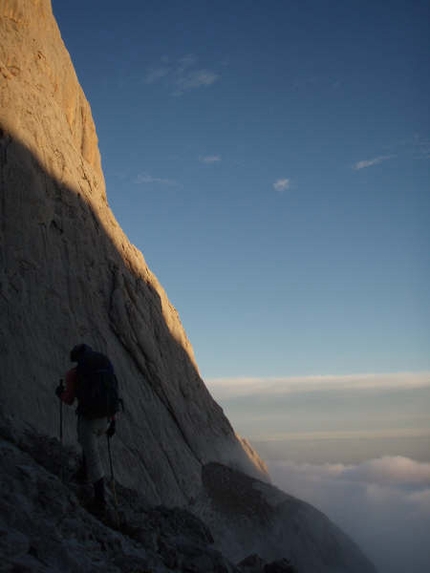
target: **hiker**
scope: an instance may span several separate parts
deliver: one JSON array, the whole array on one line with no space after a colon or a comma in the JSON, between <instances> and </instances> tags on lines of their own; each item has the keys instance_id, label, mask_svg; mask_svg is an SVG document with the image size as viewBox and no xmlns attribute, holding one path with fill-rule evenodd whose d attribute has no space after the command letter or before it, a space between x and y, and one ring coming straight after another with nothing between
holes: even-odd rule
<instances>
[{"instance_id":1,"label":"hiker","mask_svg":"<svg viewBox=\"0 0 430 573\"><path fill-rule=\"evenodd\" d=\"M56 389L56 394L65 404L72 405L76 397L78 404L76 412L78 417L77 422L78 441L82 448L82 464L75 476L82 484L88 480L94 485L94 512L103 513L106 507L105 494L104 472L98 446L100 436L107 435L110 439L116 432L116 422L115 415L118 411L118 405L117 382L113 367L110 361L105 355L95 351L87 345L80 344L71 349L70 360L78 365L67 372L65 390L61 383Z\"/></svg>"}]
</instances>

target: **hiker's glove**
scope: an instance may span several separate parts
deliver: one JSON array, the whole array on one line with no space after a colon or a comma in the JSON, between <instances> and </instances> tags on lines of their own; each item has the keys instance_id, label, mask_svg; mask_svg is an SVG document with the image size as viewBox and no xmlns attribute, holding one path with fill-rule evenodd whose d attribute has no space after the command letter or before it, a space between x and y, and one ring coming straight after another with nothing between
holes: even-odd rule
<instances>
[{"instance_id":1,"label":"hiker's glove","mask_svg":"<svg viewBox=\"0 0 430 573\"><path fill-rule=\"evenodd\" d=\"M60 385L58 385L55 391L56 396L60 399L64 391L64 387L61 383Z\"/></svg>"},{"instance_id":2,"label":"hiker's glove","mask_svg":"<svg viewBox=\"0 0 430 573\"><path fill-rule=\"evenodd\" d=\"M116 429L116 425L115 420L112 420L110 423L106 433L109 439L110 438L115 434Z\"/></svg>"}]
</instances>

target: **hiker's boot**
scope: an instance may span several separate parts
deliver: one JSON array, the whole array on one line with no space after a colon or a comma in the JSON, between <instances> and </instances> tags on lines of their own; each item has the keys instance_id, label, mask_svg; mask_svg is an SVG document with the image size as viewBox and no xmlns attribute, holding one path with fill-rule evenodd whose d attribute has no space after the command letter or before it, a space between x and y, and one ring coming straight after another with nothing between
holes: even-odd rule
<instances>
[{"instance_id":1,"label":"hiker's boot","mask_svg":"<svg viewBox=\"0 0 430 573\"><path fill-rule=\"evenodd\" d=\"M93 483L94 491L94 498L92 506L93 513L99 517L104 517L106 513L105 487L104 482L104 478L102 477L97 481Z\"/></svg>"}]
</instances>

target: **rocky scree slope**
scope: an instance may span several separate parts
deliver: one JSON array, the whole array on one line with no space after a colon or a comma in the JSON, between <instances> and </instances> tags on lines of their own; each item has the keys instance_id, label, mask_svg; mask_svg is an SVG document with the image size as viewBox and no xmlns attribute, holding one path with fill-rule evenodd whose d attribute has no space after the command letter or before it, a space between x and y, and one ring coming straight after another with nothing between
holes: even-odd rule
<instances>
[{"instance_id":1,"label":"rocky scree slope","mask_svg":"<svg viewBox=\"0 0 430 573\"><path fill-rule=\"evenodd\" d=\"M373 567L348 538L315 509L267 484L231 468L215 463L203 467L203 481L206 494L194 503L207 503L207 512L202 514L206 523L193 513L193 508L171 508L151 505L136 491L122 486L110 475L107 497L107 513L102 517L91 514L92 486L74 483L73 476L79 466L79 458L73 447L63 447L57 439L39 434L30 425L18 430L11 418L0 413L0 552L2 556L0 570L7 572L28 571L41 573L87 571L150 573L297 573L374 572ZM243 549L246 545L253 552L243 559ZM289 560L284 557L286 551L292 556ZM212 531L218 539L216 543Z\"/></svg>"},{"instance_id":2,"label":"rocky scree slope","mask_svg":"<svg viewBox=\"0 0 430 573\"><path fill-rule=\"evenodd\" d=\"M37 434L33 428L28 427L20 433L3 417L0 426L0 551L1 557L0 572L72 573L80 571L114 573L296 573L296 569L284 559L269 563L256 556L250 556L241 564L235 565L214 548L212 535L206 525L190 512L180 508L152 507L137 492L116 484L118 513L111 492L108 498L109 513L102 519L95 518L86 508L91 497L91 486L78 485L69 480L78 466L78 460L72 449L63 449L57 439Z\"/></svg>"}]
</instances>

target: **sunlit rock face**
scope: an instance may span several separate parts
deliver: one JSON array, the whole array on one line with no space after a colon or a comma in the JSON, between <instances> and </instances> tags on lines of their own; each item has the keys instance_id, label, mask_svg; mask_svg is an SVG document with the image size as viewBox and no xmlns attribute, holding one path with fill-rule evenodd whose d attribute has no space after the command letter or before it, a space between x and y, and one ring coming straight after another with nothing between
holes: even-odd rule
<instances>
[{"instance_id":1,"label":"sunlit rock face","mask_svg":"<svg viewBox=\"0 0 430 573\"><path fill-rule=\"evenodd\" d=\"M53 392L60 376L71 366L68 360L70 348L78 342L84 341L109 355L117 369L125 406L115 444L115 454L124 461L118 467L118 477L128 484L139 488L155 501L172 504L186 502L200 485L201 464L215 460L231 463L262 476L266 470L258 456L246 453L220 408L212 398L200 378L191 347L177 313L139 251L128 241L108 207L95 128L90 108L77 79L70 57L62 41L49 1L7 1L0 4L0 109L1 147L0 307L2 324L0 332L1 379L0 398L5 412L30 422L38 429L52 435L58 434L58 404ZM66 440L75 440L75 416L70 408L65 420Z\"/></svg>"},{"instance_id":2,"label":"sunlit rock face","mask_svg":"<svg viewBox=\"0 0 430 573\"><path fill-rule=\"evenodd\" d=\"M213 526L215 542L231 558L243 557L255 544L267 559L294 555L298 566L307 572L305 554L313 549L302 540L315 538L314 564L323 564L325 536L313 532L313 513L293 514L280 510L266 522L246 519L246 529L242 529L241 509L226 511L225 503L218 508L218 499L208 481L207 468L224 467L262 483L268 480L265 465L251 447L239 438L201 380L191 347L177 314L155 276L149 270L141 253L128 241L108 206L95 128L90 107L82 91L56 23L49 0L1 0L0 11L0 415L17 433L30 426L49 439L59 435L60 411L54 389L70 365L68 358L71 347L82 341L109 355L116 368L125 405L112 446L116 480L124 486L138 491L148 505L184 506ZM64 445L76 447L76 420L73 409L64 407ZM359 558L353 549L346 560L346 550L339 553L332 571L356 571L346 566ZM242 503L254 507L255 487L244 489ZM278 491L266 484L265 497L276 497ZM327 536L332 539L331 524L326 520ZM363 573L374 569L363 565ZM230 546L225 540L230 531Z\"/></svg>"}]
</instances>

